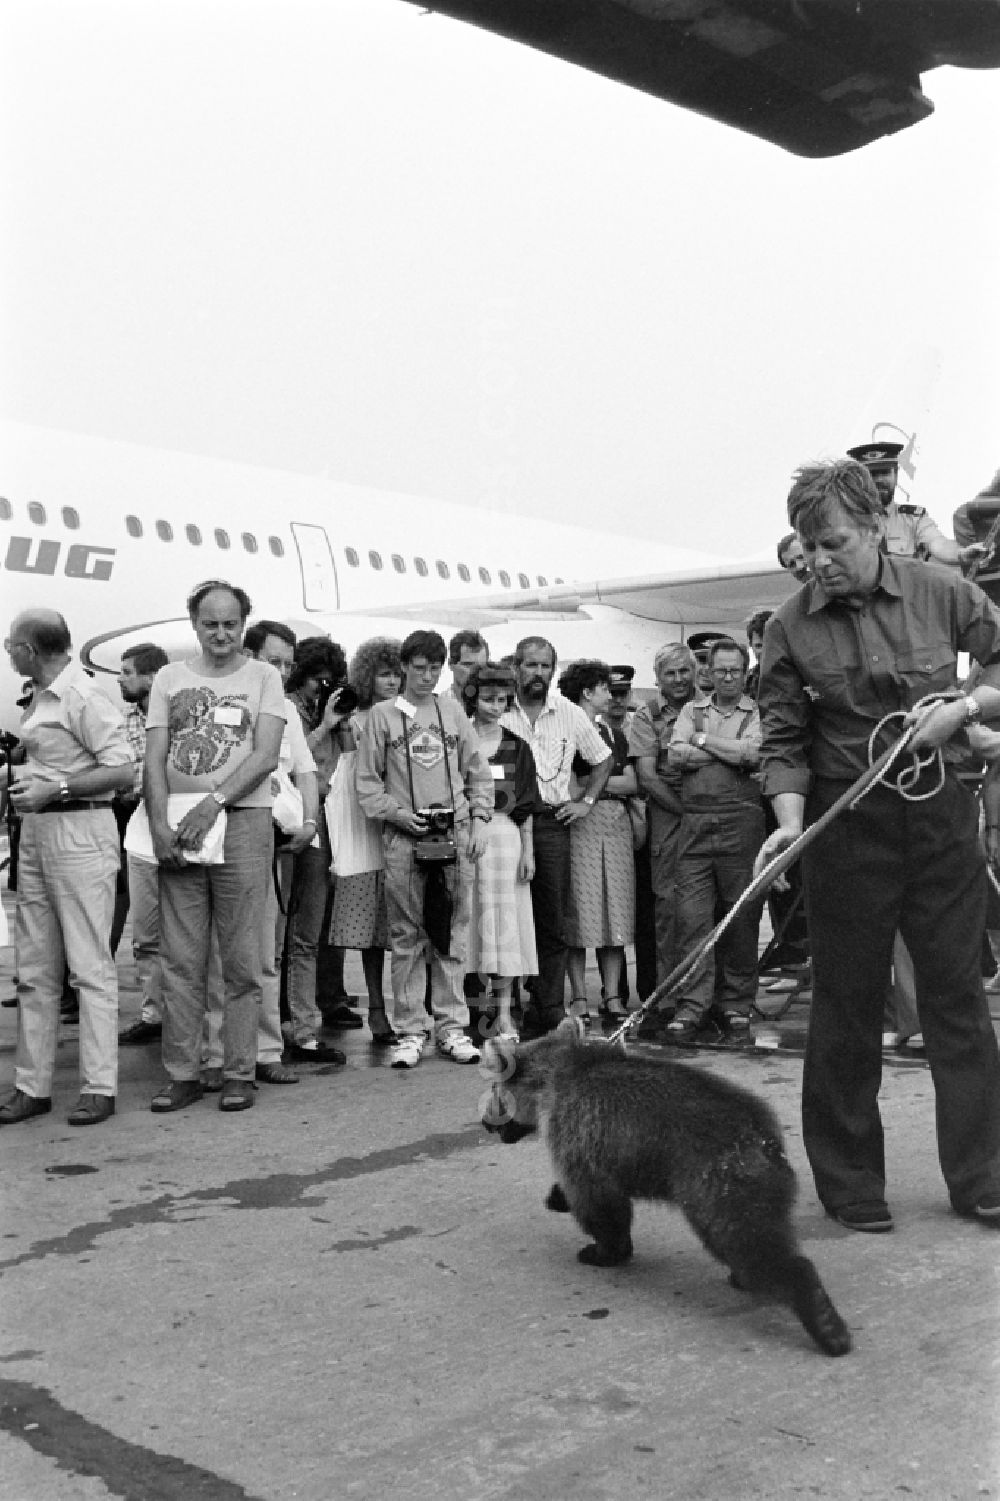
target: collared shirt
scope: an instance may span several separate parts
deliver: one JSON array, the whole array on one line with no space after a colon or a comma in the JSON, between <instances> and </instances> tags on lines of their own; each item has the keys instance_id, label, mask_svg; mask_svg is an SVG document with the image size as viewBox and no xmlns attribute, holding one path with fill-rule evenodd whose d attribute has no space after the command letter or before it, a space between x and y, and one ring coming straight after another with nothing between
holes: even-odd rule
<instances>
[{"instance_id":1,"label":"collared shirt","mask_svg":"<svg viewBox=\"0 0 1000 1501\"><path fill-rule=\"evenodd\" d=\"M308 746L299 709L295 702L286 696L284 700L285 712L285 727L282 736L279 754L278 770L293 775L304 772L315 772L317 768L315 760Z\"/></svg>"},{"instance_id":2,"label":"collared shirt","mask_svg":"<svg viewBox=\"0 0 1000 1501\"><path fill-rule=\"evenodd\" d=\"M129 765L133 759L121 712L77 661L71 661L46 688L36 686L31 702L22 715L20 737L26 753L26 771L52 780L67 779L100 766L107 767ZM92 794L93 801L111 801L113 792Z\"/></svg>"},{"instance_id":3,"label":"collared shirt","mask_svg":"<svg viewBox=\"0 0 1000 1501\"><path fill-rule=\"evenodd\" d=\"M501 716L500 723L527 741L534 755L540 799L546 806L559 806L570 799L570 780L574 756L578 753L593 767L603 764L612 754L595 725L581 708L558 693L550 693L533 724L516 699L510 710Z\"/></svg>"},{"instance_id":4,"label":"collared shirt","mask_svg":"<svg viewBox=\"0 0 1000 1501\"><path fill-rule=\"evenodd\" d=\"M944 534L923 507L907 504L900 505L893 501L885 508L884 517L885 551L893 556L916 557L930 557L929 544L935 540L948 541Z\"/></svg>"},{"instance_id":5,"label":"collared shirt","mask_svg":"<svg viewBox=\"0 0 1000 1501\"><path fill-rule=\"evenodd\" d=\"M766 625L759 701L763 728L764 791L768 794L808 792L813 776L852 781L869 765L868 740L876 725L887 713L910 710L924 695L956 688L958 652L967 652L984 665L1000 661L1000 615L983 592L956 572L901 558L883 557L878 586L857 606L828 596L819 580L812 580L779 608ZM946 761L961 760L963 747L950 742L942 748Z\"/></svg>"},{"instance_id":6,"label":"collared shirt","mask_svg":"<svg viewBox=\"0 0 1000 1501\"><path fill-rule=\"evenodd\" d=\"M138 703L130 703L125 710L124 719L125 733L136 764L132 791L134 796L142 797L146 731L146 715Z\"/></svg>"},{"instance_id":7,"label":"collared shirt","mask_svg":"<svg viewBox=\"0 0 1000 1501\"><path fill-rule=\"evenodd\" d=\"M708 753L692 744L695 733L704 733L737 742L740 750L740 767L753 770L759 763L761 740L760 718L754 698L745 692L732 708L724 710L719 707L714 695L697 698L685 704L678 715L670 742L669 763L687 773L708 765L705 758ZM723 765L712 758L715 765Z\"/></svg>"},{"instance_id":8,"label":"collared shirt","mask_svg":"<svg viewBox=\"0 0 1000 1501\"><path fill-rule=\"evenodd\" d=\"M659 693L655 700L643 704L636 710L628 734L629 755L636 760L655 758L657 776L662 785L662 790L677 802L675 811L679 814L681 806L679 800L680 773L669 768L668 748L681 707L675 707Z\"/></svg>"}]
</instances>

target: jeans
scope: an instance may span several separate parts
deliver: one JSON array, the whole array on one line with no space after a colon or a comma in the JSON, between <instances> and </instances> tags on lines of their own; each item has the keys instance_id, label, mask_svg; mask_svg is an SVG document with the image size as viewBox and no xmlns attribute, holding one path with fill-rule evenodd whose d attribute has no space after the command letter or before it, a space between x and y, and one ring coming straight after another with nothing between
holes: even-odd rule
<instances>
[{"instance_id":1,"label":"jeans","mask_svg":"<svg viewBox=\"0 0 1000 1501\"><path fill-rule=\"evenodd\" d=\"M393 1025L397 1035L421 1035L426 1029L427 1014L425 1009L426 967L430 966L431 1004L438 1037L466 1028L470 1020L463 986L471 905L472 869L466 853L468 832L460 827L456 830L457 862L446 868L446 880L454 901L449 954L440 954L428 940L423 924L424 875L414 860L414 840L399 830L387 825L384 832L385 888L391 956L390 965L393 1000Z\"/></svg>"}]
</instances>

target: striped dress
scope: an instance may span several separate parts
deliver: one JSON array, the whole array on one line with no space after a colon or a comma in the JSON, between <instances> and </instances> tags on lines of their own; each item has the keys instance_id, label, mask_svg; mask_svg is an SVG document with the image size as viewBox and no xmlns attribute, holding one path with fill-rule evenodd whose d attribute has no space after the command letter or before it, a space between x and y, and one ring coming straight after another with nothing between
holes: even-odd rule
<instances>
[{"instance_id":1,"label":"striped dress","mask_svg":"<svg viewBox=\"0 0 1000 1501\"><path fill-rule=\"evenodd\" d=\"M537 798L537 781L533 755L525 740L504 728L499 747L490 760L494 776L495 803L493 817L487 826L488 842L484 855L473 867L472 916L469 932L468 971L485 975L520 976L537 974L538 968L530 890L530 884L516 878L521 851L520 826L533 811Z\"/></svg>"}]
</instances>

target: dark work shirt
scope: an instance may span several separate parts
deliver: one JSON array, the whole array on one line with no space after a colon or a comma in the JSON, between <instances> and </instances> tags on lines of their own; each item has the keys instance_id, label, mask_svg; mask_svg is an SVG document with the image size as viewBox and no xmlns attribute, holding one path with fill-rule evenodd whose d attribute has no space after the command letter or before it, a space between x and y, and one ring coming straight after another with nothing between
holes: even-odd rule
<instances>
[{"instance_id":1,"label":"dark work shirt","mask_svg":"<svg viewBox=\"0 0 1000 1501\"><path fill-rule=\"evenodd\" d=\"M868 741L877 722L891 712L908 710L929 693L956 689L958 652L965 651L983 665L1000 661L1000 616L980 589L953 571L905 558L883 557L877 589L857 607L827 596L819 580L812 580L777 610L765 627L759 702L763 732L762 761L765 793L808 792L813 776L851 781L869 766ZM942 747L946 761L961 760L964 746L949 743ZM891 743L892 736L877 747L877 755Z\"/></svg>"}]
</instances>

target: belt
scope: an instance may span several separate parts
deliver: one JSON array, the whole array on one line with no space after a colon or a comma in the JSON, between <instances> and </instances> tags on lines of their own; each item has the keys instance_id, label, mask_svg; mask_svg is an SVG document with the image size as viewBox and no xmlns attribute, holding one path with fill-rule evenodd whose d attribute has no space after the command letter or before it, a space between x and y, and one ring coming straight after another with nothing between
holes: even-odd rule
<instances>
[{"instance_id":1,"label":"belt","mask_svg":"<svg viewBox=\"0 0 1000 1501\"><path fill-rule=\"evenodd\" d=\"M112 805L109 801L69 799L52 802L35 811L39 813L47 813L101 809L106 808L110 810Z\"/></svg>"}]
</instances>

